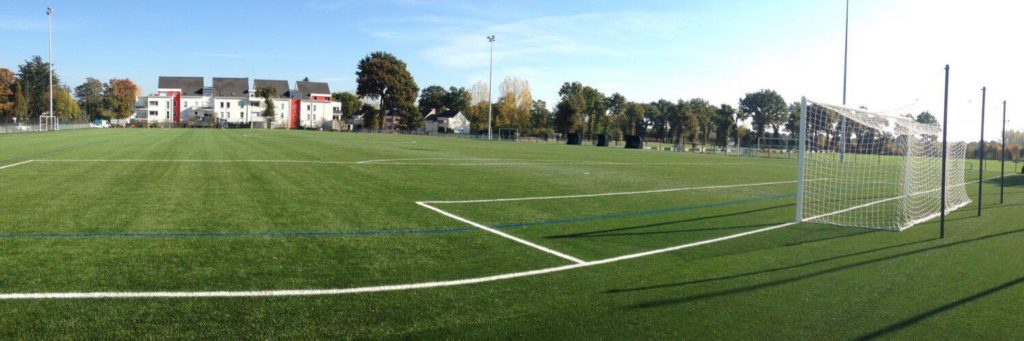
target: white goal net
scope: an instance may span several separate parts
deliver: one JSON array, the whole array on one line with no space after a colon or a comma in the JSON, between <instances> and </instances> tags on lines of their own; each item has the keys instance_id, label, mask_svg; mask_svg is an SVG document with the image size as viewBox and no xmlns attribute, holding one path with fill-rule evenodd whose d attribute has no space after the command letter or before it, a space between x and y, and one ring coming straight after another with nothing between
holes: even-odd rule
<instances>
[{"instance_id":1,"label":"white goal net","mask_svg":"<svg viewBox=\"0 0 1024 341\"><path fill-rule=\"evenodd\" d=\"M942 157L942 126L934 123L920 123L908 117L892 116L807 100L801 111L801 174L798 198L797 220L855 227L900 231L938 216L940 212ZM946 211L952 211L969 203L964 184L965 142L947 144L947 164Z\"/></svg>"}]
</instances>

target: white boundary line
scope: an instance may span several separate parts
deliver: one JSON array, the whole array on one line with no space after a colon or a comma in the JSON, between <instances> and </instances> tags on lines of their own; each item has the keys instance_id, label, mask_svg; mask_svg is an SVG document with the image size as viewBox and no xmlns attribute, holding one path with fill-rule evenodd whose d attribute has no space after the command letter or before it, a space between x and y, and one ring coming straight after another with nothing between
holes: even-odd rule
<instances>
[{"instance_id":1,"label":"white boundary line","mask_svg":"<svg viewBox=\"0 0 1024 341\"><path fill-rule=\"evenodd\" d=\"M92 162L127 163L131 162L144 163L150 162L169 163L281 163L359 165L413 165L436 166L506 166L529 165L634 165L678 165L682 166L707 165L750 165L759 163L747 162L622 162L582 161L569 162L557 160L496 159L432 158L423 158L419 159L381 159L353 161L305 160L271 159L141 159L47 159L33 160L39 162ZM436 160L459 161L446 163L442 162L402 162L406 161L425 161L427 160ZM483 161L505 160L510 162L467 162L465 161Z\"/></svg>"},{"instance_id":2,"label":"white boundary line","mask_svg":"<svg viewBox=\"0 0 1024 341\"><path fill-rule=\"evenodd\" d=\"M553 273L645 257L743 237L795 225L797 222L791 222L707 240L598 260L526 271L463 279L390 285L329 289L264 290L248 291L163 291L141 292L62 292L40 293L16 293L0 294L0 300L84 299L151 298L203 298L226 297L271 297L294 296L317 296L383 292L470 285ZM815 219L838 213L834 212L812 217L806 219Z\"/></svg>"},{"instance_id":3,"label":"white boundary line","mask_svg":"<svg viewBox=\"0 0 1024 341\"><path fill-rule=\"evenodd\" d=\"M416 202L416 204L433 211L454 219L500 236L562 258L579 264L586 263L583 260L531 242L511 235L461 217L435 207L423 202Z\"/></svg>"},{"instance_id":4,"label":"white boundary line","mask_svg":"<svg viewBox=\"0 0 1024 341\"><path fill-rule=\"evenodd\" d=\"M27 160L25 161L24 161L16 163L3 166L0 166L0 170L4 169L11 168L29 163L33 162L35 160Z\"/></svg>"},{"instance_id":5,"label":"white boundary line","mask_svg":"<svg viewBox=\"0 0 1024 341\"><path fill-rule=\"evenodd\" d=\"M265 290L259 291L198 291L194 292L180 291L132 292L75 292L53 293L24 293L0 294L0 300L78 299L133 298L200 298L223 297L262 297L335 295L382 292L470 285L546 274L612 263L655 255L733 239L782 228L796 224L795 221L717 238L637 253L592 261L526 271L472 278L453 280L402 284L334 289Z\"/></svg>"},{"instance_id":6,"label":"white boundary line","mask_svg":"<svg viewBox=\"0 0 1024 341\"><path fill-rule=\"evenodd\" d=\"M503 202L517 201L542 200L580 198L629 195L646 194L697 190L747 187L764 186L796 183L797 181L787 181L726 185L674 188L653 190L624 192L617 192L574 195L548 196L509 198L484 199L474 200L431 201L422 201L422 203L433 204L455 204L478 203Z\"/></svg>"}]
</instances>

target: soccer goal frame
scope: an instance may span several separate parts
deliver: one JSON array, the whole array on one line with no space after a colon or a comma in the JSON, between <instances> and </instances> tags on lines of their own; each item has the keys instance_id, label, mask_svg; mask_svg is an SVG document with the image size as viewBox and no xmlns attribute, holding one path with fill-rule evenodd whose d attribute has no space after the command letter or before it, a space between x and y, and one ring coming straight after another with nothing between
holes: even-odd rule
<instances>
[{"instance_id":1,"label":"soccer goal frame","mask_svg":"<svg viewBox=\"0 0 1024 341\"><path fill-rule=\"evenodd\" d=\"M39 131L48 131L52 130L55 131L59 130L59 118L53 115L46 115L40 116L39 121Z\"/></svg>"},{"instance_id":2,"label":"soccer goal frame","mask_svg":"<svg viewBox=\"0 0 1024 341\"><path fill-rule=\"evenodd\" d=\"M940 175L943 170L942 127L937 124L919 123L909 118L811 101L803 98L801 102L798 147L798 169L796 221L885 230L901 231L940 215L941 182ZM966 152L966 142L950 143L945 155L949 162L944 166L947 174L945 204L947 212L962 207L970 202L964 187L964 160Z\"/></svg>"}]
</instances>

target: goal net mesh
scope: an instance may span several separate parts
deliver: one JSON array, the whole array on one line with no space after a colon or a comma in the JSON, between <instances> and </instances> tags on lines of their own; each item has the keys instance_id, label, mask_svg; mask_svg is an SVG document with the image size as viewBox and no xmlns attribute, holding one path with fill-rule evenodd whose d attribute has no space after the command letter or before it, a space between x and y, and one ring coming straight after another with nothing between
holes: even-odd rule
<instances>
[{"instance_id":1,"label":"goal net mesh","mask_svg":"<svg viewBox=\"0 0 1024 341\"><path fill-rule=\"evenodd\" d=\"M855 227L900 231L938 216L940 209L942 154L942 127L937 123L920 123L908 117L897 117L807 100L806 109L806 136L803 157L802 200L799 219L805 221ZM948 213L971 202L964 187L964 171L966 144L959 142L947 144L947 166L946 208Z\"/></svg>"}]
</instances>

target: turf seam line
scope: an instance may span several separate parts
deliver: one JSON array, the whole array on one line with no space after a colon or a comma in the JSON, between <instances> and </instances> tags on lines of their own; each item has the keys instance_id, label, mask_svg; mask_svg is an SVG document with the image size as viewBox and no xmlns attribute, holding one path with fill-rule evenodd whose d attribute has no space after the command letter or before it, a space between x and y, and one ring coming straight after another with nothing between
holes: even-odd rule
<instances>
[{"instance_id":1,"label":"turf seam line","mask_svg":"<svg viewBox=\"0 0 1024 341\"><path fill-rule=\"evenodd\" d=\"M0 170L16 167L22 165L33 162L35 160L28 160L4 166L0 166Z\"/></svg>"},{"instance_id":2,"label":"turf seam line","mask_svg":"<svg viewBox=\"0 0 1024 341\"><path fill-rule=\"evenodd\" d=\"M519 243L559 257L579 264L586 263L583 260L523 239L484 225L472 221L448 212L423 202L418 201L416 204L433 211L448 217L473 226Z\"/></svg>"}]
</instances>

